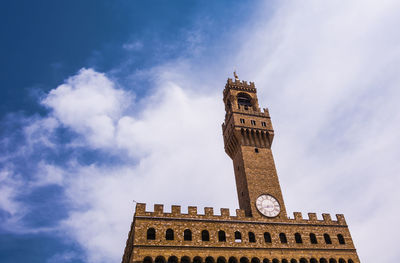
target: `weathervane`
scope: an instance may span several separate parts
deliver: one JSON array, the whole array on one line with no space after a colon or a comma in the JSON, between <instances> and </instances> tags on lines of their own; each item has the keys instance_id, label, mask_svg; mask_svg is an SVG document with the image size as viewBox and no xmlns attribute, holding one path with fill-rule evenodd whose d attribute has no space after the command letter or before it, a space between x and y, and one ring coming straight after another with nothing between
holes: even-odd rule
<instances>
[{"instance_id":1,"label":"weathervane","mask_svg":"<svg viewBox=\"0 0 400 263\"><path fill-rule=\"evenodd\" d=\"M239 80L238 76L236 72L236 70L234 70L233 75L234 73L235 80Z\"/></svg>"}]
</instances>

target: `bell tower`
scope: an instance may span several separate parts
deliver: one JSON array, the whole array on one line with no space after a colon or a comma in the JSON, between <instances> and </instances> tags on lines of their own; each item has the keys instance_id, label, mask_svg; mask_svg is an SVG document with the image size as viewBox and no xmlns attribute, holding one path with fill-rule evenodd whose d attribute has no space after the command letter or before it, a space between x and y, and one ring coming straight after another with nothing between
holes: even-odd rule
<instances>
[{"instance_id":1,"label":"bell tower","mask_svg":"<svg viewBox=\"0 0 400 263\"><path fill-rule=\"evenodd\" d=\"M277 174L271 150L271 145L274 137L274 133L268 109L260 110L257 95L257 91L253 82L240 81L234 71L235 80L228 79L223 92L223 99L225 106L225 120L222 126L224 139L225 151L233 161L234 170L240 209L245 211L246 216L251 216L257 218L268 218L272 220L287 219L287 215Z\"/></svg>"}]
</instances>

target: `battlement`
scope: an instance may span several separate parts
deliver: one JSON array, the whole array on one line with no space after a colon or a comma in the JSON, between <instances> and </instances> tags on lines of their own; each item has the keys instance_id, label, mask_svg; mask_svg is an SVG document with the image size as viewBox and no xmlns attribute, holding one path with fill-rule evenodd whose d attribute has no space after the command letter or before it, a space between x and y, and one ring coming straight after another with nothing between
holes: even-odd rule
<instances>
[{"instance_id":1,"label":"battlement","mask_svg":"<svg viewBox=\"0 0 400 263\"><path fill-rule=\"evenodd\" d=\"M228 78L227 83L226 82L224 93L226 93L228 89L232 89L250 92L256 93L257 92L254 82L250 82L237 80L237 79L233 81L231 78Z\"/></svg>"},{"instance_id":2,"label":"battlement","mask_svg":"<svg viewBox=\"0 0 400 263\"><path fill-rule=\"evenodd\" d=\"M227 221L235 222L240 221L251 223L271 223L317 225L334 225L347 226L345 219L343 214L336 214L336 220L332 220L331 215L326 213L322 214L322 220L318 220L316 213L308 213L308 218L303 218L302 212L294 212L293 214L294 218L288 218L285 220L281 220L277 221L273 219L256 219L253 217L246 217L244 210L236 209L235 215L231 215L229 208L221 208L219 215L214 214L214 209L211 207L205 207L203 214L199 213L197 207L193 206L188 206L188 213L181 213L181 206L175 205L171 205L171 212L164 212L164 205L155 203L153 211L146 211L146 203L137 203L136 208L135 217L163 218L184 219Z\"/></svg>"}]
</instances>

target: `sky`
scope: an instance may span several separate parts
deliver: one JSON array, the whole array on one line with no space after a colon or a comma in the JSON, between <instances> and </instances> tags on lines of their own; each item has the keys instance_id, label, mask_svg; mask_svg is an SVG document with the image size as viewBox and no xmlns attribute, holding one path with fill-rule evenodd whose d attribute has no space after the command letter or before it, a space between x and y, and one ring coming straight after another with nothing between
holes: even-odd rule
<instances>
[{"instance_id":1,"label":"sky","mask_svg":"<svg viewBox=\"0 0 400 263\"><path fill-rule=\"evenodd\" d=\"M309 212L337 214L344 214L361 262L394 262L400 258L397 239L400 234L399 222L400 146L399 138L400 122L400 2L387 0L291 1L168 1L98 0L40 1L2 1L0 11L0 247L0 262L93 263L120 262L134 211L135 201L145 203L150 211L154 204L163 204L167 212L172 204L181 205L184 212L190 204L199 207L230 208L231 215L238 206L231 159L224 153L221 126L224 116L222 93L226 80L236 70L240 79L255 82L261 107L269 107L275 134L272 148L288 214L299 211L305 216Z\"/></svg>"}]
</instances>

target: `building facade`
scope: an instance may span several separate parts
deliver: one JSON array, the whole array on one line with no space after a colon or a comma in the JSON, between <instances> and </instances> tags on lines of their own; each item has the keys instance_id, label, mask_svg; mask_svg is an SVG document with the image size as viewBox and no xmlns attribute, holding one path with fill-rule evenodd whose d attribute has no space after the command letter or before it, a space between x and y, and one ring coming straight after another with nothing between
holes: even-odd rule
<instances>
[{"instance_id":1,"label":"building facade","mask_svg":"<svg viewBox=\"0 0 400 263\"><path fill-rule=\"evenodd\" d=\"M257 93L254 83L239 80L235 73L235 80L228 79L223 94L226 113L222 129L226 152L233 162L239 205L235 215L231 215L228 209L222 208L219 215L214 214L213 208L205 208L203 213L199 214L196 207L188 207L188 213L181 213L181 206L172 206L170 214L163 211L163 205L155 205L153 212L147 212L145 204L138 202L123 256L122 263L272 263L360 263L344 215L338 214L334 219L328 214L322 214L322 220L318 219L315 213L308 213L308 218L304 218L300 212L295 212L293 218L288 218L271 150L274 133L268 109L259 109Z\"/></svg>"}]
</instances>

